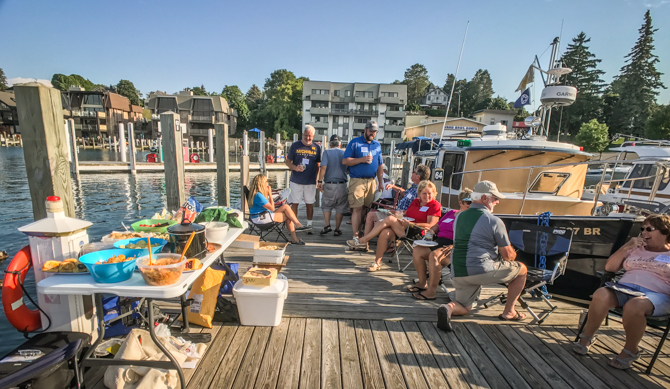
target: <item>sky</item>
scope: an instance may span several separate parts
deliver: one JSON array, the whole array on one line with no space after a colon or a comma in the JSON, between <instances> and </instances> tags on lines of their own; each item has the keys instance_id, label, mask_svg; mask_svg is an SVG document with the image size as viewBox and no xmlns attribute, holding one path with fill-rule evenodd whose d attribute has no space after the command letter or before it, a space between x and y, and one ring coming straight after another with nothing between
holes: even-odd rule
<instances>
[{"instance_id":1,"label":"sky","mask_svg":"<svg viewBox=\"0 0 670 389\"><path fill-rule=\"evenodd\" d=\"M347 82L387 83L402 79L406 69L417 62L426 66L432 83L443 86L447 75L456 72L459 55L468 20L469 24L458 79L471 78L478 69L487 69L492 76L494 93L514 102L518 95L515 90L536 54L544 68L548 66L550 42L560 35L562 54L573 38L583 31L591 38L590 50L600 59L605 81L610 82L619 71L637 39L645 11L650 8L654 27L660 29L654 34L655 54L661 59L656 68L663 73L662 81L670 88L670 0L553 0L387 1L341 0L328 2L293 0L277 1L261 0L227 1L122 0L106 1L0 0L0 34L3 38L0 65L8 78L50 79L54 73L78 74L98 84L115 84L121 79L130 80L144 94L157 90L173 93L188 87L204 85L208 91L220 92L225 85L238 85L244 94L253 83L261 88L273 70L286 69L312 80ZM670 104L670 89L665 89L657 98L660 104ZM538 85L532 93L539 94L542 86Z\"/></svg>"}]
</instances>

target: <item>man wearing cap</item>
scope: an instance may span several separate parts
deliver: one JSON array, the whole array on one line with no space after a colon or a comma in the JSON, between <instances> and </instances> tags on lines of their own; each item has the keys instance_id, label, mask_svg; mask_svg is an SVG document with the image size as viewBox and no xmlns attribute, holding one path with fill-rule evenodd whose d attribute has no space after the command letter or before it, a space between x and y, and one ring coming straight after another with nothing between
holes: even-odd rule
<instances>
[{"instance_id":1,"label":"man wearing cap","mask_svg":"<svg viewBox=\"0 0 670 389\"><path fill-rule=\"evenodd\" d=\"M482 285L508 283L507 301L503 313L498 316L500 320L520 321L526 317L524 313L516 311L514 306L525 285L527 269L523 264L514 261L517 255L510 243L505 226L501 219L491 214L495 206L504 197L492 181L483 181L476 184L471 195L472 203L469 209L458 213L454 225L454 244L451 256L451 272L453 276L452 283L455 289L455 300L449 303L441 305L438 310L438 328L448 332L452 330L450 320L452 315L466 315L471 309L474 302L478 299Z\"/></svg>"},{"instance_id":2,"label":"man wearing cap","mask_svg":"<svg viewBox=\"0 0 670 389\"><path fill-rule=\"evenodd\" d=\"M362 206L368 206L373 202L374 198L375 190L382 191L383 176L381 147L379 143L374 140L378 131L378 126L376 121L368 121L365 126L364 132L362 136L354 138L348 144L344 154L343 164L349 168L350 181L348 195L349 205L352 209L352 225L354 238L358 237L363 214Z\"/></svg>"},{"instance_id":3,"label":"man wearing cap","mask_svg":"<svg viewBox=\"0 0 670 389\"><path fill-rule=\"evenodd\" d=\"M336 224L334 232L335 236L341 236L340 226L343 219L343 214L349 211L347 181L347 167L342 162L344 155L344 151L340 147L340 138L336 135L332 135L330 139L328 150L324 151L320 167L317 185L317 189L323 193L322 202L321 206L324 214L324 219L326 224L320 234L324 235L332 231L330 224L331 211L335 210L336 214L335 220Z\"/></svg>"},{"instance_id":4,"label":"man wearing cap","mask_svg":"<svg viewBox=\"0 0 670 389\"><path fill-rule=\"evenodd\" d=\"M290 180L290 187L291 191L289 195L288 200L294 213L297 215L299 202L304 202L306 206L307 222L307 226L299 230L307 230L311 234L313 211L313 206L316 196L316 188L317 174L319 170L319 165L321 161L321 147L313 142L315 132L314 127L310 125L306 125L302 135L302 139L292 144L286 157L285 163L292 172Z\"/></svg>"}]
</instances>

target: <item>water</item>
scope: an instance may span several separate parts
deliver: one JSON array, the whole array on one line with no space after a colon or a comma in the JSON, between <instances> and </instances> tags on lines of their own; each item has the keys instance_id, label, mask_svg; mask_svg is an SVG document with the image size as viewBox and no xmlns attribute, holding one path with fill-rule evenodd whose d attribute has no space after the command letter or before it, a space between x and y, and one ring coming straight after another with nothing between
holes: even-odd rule
<instances>
[{"instance_id":1,"label":"water","mask_svg":"<svg viewBox=\"0 0 670 389\"><path fill-rule=\"evenodd\" d=\"M160 212L166 205L164 173L142 173L135 176L128 174L82 174L78 180L73 180L73 187L76 217L94 223L88 230L89 240L94 243L113 230L123 230L121 222L128 226L135 221L150 217L156 212ZM25 167L23 149L16 147L6 148L0 146L0 219L3 229L0 235L0 250L6 251L11 256L1 265L4 271L14 254L28 243L27 237L16 229L33 221L32 208ZM218 204L216 172L185 172L185 186L187 194L194 197L205 207ZM0 305L0 334L3 334L3 341L0 345L0 357L24 341L24 337L9 324ZM80 150L79 161L113 161L120 160L119 155L113 151L105 150ZM240 173L231 173L230 182L231 205L238 203L240 198ZM269 173L270 184L275 188L284 187L284 173ZM25 283L32 296L35 297L35 284L30 271ZM137 160L144 160L145 151Z\"/></svg>"}]
</instances>

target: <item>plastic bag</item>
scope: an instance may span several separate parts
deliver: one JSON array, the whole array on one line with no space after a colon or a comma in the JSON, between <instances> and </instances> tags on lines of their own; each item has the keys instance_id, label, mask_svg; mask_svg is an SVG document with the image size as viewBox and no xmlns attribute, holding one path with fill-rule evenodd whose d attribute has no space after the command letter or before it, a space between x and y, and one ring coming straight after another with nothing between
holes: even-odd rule
<instances>
[{"instance_id":1,"label":"plastic bag","mask_svg":"<svg viewBox=\"0 0 670 389\"><path fill-rule=\"evenodd\" d=\"M116 354L120 346L124 341L124 339L118 338L113 338L102 342L98 345L94 351L94 357L102 357L110 354L110 349L112 354ZM117 347L113 347L117 345Z\"/></svg>"},{"instance_id":2,"label":"plastic bag","mask_svg":"<svg viewBox=\"0 0 670 389\"><path fill-rule=\"evenodd\" d=\"M177 212L173 219L181 223L185 218L192 222L194 222L199 213L203 211L203 207L194 197L190 197L182 206Z\"/></svg>"},{"instance_id":3,"label":"plastic bag","mask_svg":"<svg viewBox=\"0 0 670 389\"><path fill-rule=\"evenodd\" d=\"M163 337L170 337L171 335L170 331L168 327L165 323L161 323L156 327L155 332L156 336Z\"/></svg>"}]
</instances>

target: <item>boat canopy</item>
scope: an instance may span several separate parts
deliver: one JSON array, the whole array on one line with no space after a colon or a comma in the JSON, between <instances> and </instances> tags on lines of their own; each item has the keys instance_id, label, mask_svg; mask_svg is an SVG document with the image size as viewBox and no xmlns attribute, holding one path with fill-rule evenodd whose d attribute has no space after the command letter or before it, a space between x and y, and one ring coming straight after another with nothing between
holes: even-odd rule
<instances>
[{"instance_id":1,"label":"boat canopy","mask_svg":"<svg viewBox=\"0 0 670 389\"><path fill-rule=\"evenodd\" d=\"M640 159L649 158L657 158L670 159L670 148L659 147L655 146L625 146L621 147L611 148L610 151L616 151L621 152L634 153L638 155Z\"/></svg>"},{"instance_id":2,"label":"boat canopy","mask_svg":"<svg viewBox=\"0 0 670 389\"><path fill-rule=\"evenodd\" d=\"M438 149L439 145L436 141L430 138L426 137L416 137L411 141L403 142L396 145L396 150L412 149L412 152L415 153L424 150Z\"/></svg>"},{"instance_id":3,"label":"boat canopy","mask_svg":"<svg viewBox=\"0 0 670 389\"><path fill-rule=\"evenodd\" d=\"M513 150L563 153L593 157L593 154L584 152L577 146L571 144L541 140L480 140L482 141L475 140L466 145L459 147L457 142L442 142L440 146L440 150L451 151L455 151L496 150Z\"/></svg>"}]
</instances>

